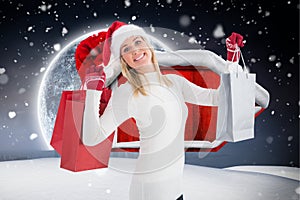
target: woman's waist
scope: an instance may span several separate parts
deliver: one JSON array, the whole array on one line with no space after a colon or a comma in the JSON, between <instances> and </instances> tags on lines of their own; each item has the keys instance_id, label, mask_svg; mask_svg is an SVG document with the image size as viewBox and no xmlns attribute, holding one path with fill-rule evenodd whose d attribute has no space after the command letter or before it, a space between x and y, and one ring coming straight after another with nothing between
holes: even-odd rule
<instances>
[{"instance_id":1,"label":"woman's waist","mask_svg":"<svg viewBox=\"0 0 300 200\"><path fill-rule=\"evenodd\" d=\"M161 176L177 177L179 175L183 172L184 162L184 154L180 155L178 155L175 157L170 158L169 156L168 158L162 157L157 157L155 158L151 157L151 158L144 154L140 154L137 160L135 172L135 174L151 177L149 176L157 176L158 179Z\"/></svg>"}]
</instances>

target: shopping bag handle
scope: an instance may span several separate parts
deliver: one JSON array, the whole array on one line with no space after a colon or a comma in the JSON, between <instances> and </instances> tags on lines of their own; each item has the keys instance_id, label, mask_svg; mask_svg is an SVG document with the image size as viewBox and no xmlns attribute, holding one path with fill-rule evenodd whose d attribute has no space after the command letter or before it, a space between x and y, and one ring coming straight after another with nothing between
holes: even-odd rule
<instances>
[{"instance_id":1,"label":"shopping bag handle","mask_svg":"<svg viewBox=\"0 0 300 200\"><path fill-rule=\"evenodd\" d=\"M101 78L100 78L97 76L92 76L90 77L85 79L84 83L82 85L81 83L80 90L87 90L88 89L87 86L88 82L96 80L103 82L103 86L105 83L105 81Z\"/></svg>"},{"instance_id":2,"label":"shopping bag handle","mask_svg":"<svg viewBox=\"0 0 300 200\"><path fill-rule=\"evenodd\" d=\"M235 57L235 56L239 56L237 55L239 51L240 54L240 57L243 63L243 70L246 75L246 78L248 78L248 73L244 59L242 53L241 49L239 47L236 47L235 51L234 49L234 53L231 61L232 63ZM237 71L236 75L238 78L238 64L240 60L239 58L236 62L237 63L236 68L237 66Z\"/></svg>"}]
</instances>

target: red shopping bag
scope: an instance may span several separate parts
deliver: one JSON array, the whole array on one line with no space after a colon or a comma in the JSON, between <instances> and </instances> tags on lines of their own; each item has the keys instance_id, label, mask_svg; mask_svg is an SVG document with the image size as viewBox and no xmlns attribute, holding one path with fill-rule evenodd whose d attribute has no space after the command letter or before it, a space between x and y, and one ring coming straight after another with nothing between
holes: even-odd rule
<instances>
[{"instance_id":1,"label":"red shopping bag","mask_svg":"<svg viewBox=\"0 0 300 200\"><path fill-rule=\"evenodd\" d=\"M112 146L112 141L114 136L114 132L104 141L94 146L87 146L82 143L81 138L81 134L83 118L84 109L85 91L81 90L76 91L63 91L59 108L57 115L55 126L52 137L51 144L61 155L61 168L76 172L79 171L94 169L107 167L109 159ZM110 97L110 93L108 92L106 97ZM102 103L106 100L102 99Z\"/></svg>"},{"instance_id":2,"label":"red shopping bag","mask_svg":"<svg viewBox=\"0 0 300 200\"><path fill-rule=\"evenodd\" d=\"M65 112L66 101L68 100L72 100L73 93L75 91L63 91L61 97L60 102L57 113L54 127L53 132L51 139L50 144L61 156L62 153L62 136L64 124ZM101 95L99 111L99 116L102 115L107 105L111 95L111 89L109 88L104 88ZM85 97L85 92L83 92L80 97L78 92L77 94L77 99L81 97L83 102Z\"/></svg>"},{"instance_id":3,"label":"red shopping bag","mask_svg":"<svg viewBox=\"0 0 300 200\"><path fill-rule=\"evenodd\" d=\"M64 123L65 110L66 102L67 100L71 100L73 91L63 91L61 97L60 102L57 113L54 127L51 139L50 144L61 156L62 153L62 139Z\"/></svg>"}]
</instances>

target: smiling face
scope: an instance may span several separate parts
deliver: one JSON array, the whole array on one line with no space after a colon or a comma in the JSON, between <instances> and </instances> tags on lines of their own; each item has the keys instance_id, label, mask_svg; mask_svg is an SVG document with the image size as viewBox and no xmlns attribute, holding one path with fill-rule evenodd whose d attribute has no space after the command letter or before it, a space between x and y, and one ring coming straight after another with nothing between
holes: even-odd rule
<instances>
[{"instance_id":1,"label":"smiling face","mask_svg":"<svg viewBox=\"0 0 300 200\"><path fill-rule=\"evenodd\" d=\"M152 53L149 46L148 45L144 39L140 36L131 36L125 40L121 46L120 51L121 55L123 59L130 67L134 69L138 72L141 73L154 72L155 70L154 65L152 62Z\"/></svg>"}]
</instances>

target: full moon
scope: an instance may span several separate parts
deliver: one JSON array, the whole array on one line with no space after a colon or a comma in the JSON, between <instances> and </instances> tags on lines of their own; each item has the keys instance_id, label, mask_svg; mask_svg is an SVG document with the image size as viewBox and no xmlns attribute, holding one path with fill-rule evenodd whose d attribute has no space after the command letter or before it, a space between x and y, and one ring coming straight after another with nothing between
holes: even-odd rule
<instances>
[{"instance_id":1,"label":"full moon","mask_svg":"<svg viewBox=\"0 0 300 200\"><path fill-rule=\"evenodd\" d=\"M50 142L55 122L62 91L67 90L77 90L80 88L81 82L75 66L75 53L77 45L83 40L88 37L101 31L105 31L108 29L101 29L86 34L79 37L72 41L59 52L50 63L44 75L39 89L38 96L38 115L39 123L43 138L49 150L54 150L50 144ZM160 41L154 37L150 36L151 42L153 45L155 50L170 50L170 48Z\"/></svg>"}]
</instances>

